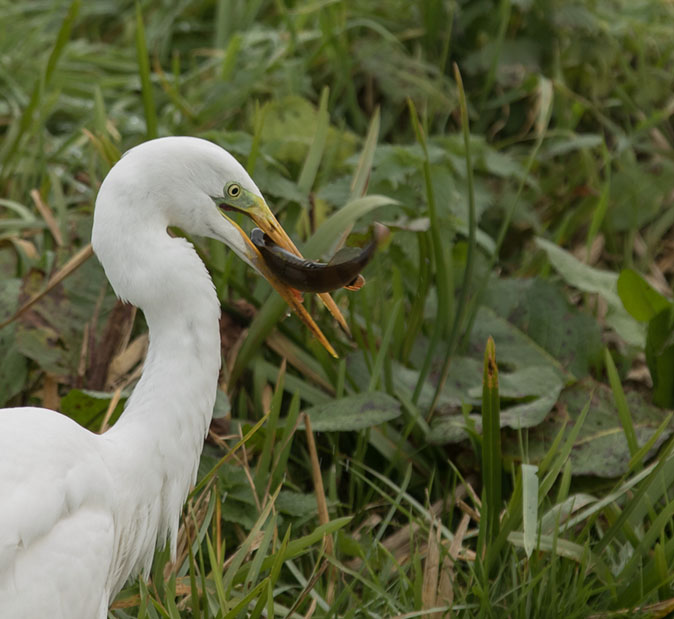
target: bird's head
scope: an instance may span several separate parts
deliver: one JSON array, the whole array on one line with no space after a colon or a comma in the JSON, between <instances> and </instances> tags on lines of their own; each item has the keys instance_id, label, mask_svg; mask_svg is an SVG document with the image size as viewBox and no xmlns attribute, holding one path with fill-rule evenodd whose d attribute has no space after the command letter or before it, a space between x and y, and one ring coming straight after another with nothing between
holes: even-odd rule
<instances>
[{"instance_id":1,"label":"bird's head","mask_svg":"<svg viewBox=\"0 0 674 619\"><path fill-rule=\"evenodd\" d=\"M291 240L273 214L253 180L230 153L209 141L190 137L166 137L146 142L128 151L109 173L101 186L97 200L92 237L94 249L102 260L108 244L106 230L122 218L128 230L142 228L164 230L169 226L176 226L188 233L213 238L226 244L241 258L267 279L327 350L336 356L334 350L302 304L301 296L272 273L267 267L260 253L246 233L230 215L241 212L248 217L278 245L292 252L296 250Z\"/></svg>"}]
</instances>

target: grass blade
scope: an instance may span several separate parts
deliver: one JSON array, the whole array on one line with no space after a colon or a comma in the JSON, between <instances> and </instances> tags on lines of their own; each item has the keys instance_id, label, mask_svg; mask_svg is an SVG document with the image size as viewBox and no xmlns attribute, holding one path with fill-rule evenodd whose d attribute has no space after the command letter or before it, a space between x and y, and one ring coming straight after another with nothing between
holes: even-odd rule
<instances>
[{"instance_id":1,"label":"grass blade","mask_svg":"<svg viewBox=\"0 0 674 619\"><path fill-rule=\"evenodd\" d=\"M266 577L264 580L260 581L256 587L241 599L238 603L234 605L230 611L223 616L223 619L235 619L241 612L245 608L265 589L267 588L268 579Z\"/></svg>"},{"instance_id":2,"label":"grass blade","mask_svg":"<svg viewBox=\"0 0 674 619\"><path fill-rule=\"evenodd\" d=\"M280 491L280 486L272 495L245 539L236 552L223 578L223 587L226 592L231 593L235 578L239 570L263 526L267 521ZM259 571L266 568L255 562L249 564L249 568L246 573L246 579L251 570L256 569Z\"/></svg>"},{"instance_id":3,"label":"grass blade","mask_svg":"<svg viewBox=\"0 0 674 619\"><path fill-rule=\"evenodd\" d=\"M634 458L639 449L632 418L616 367L611 354L608 349L605 349L605 361L606 369L621 424L623 428L630 453L631 458Z\"/></svg>"},{"instance_id":4,"label":"grass blade","mask_svg":"<svg viewBox=\"0 0 674 619\"><path fill-rule=\"evenodd\" d=\"M367 185L370 175L379 134L380 124L380 113L379 108L376 108L369 125L368 131L354 175L351 185L350 201L353 201L365 195L367 189Z\"/></svg>"},{"instance_id":5,"label":"grass blade","mask_svg":"<svg viewBox=\"0 0 674 619\"><path fill-rule=\"evenodd\" d=\"M49 84L53 75L55 69L65 47L70 38L71 31L78 14L81 3L81 0L73 0L69 7L66 15L61 25L47 63L44 76L45 84Z\"/></svg>"},{"instance_id":6,"label":"grass blade","mask_svg":"<svg viewBox=\"0 0 674 619\"><path fill-rule=\"evenodd\" d=\"M498 537L499 529L499 516L502 504L501 469L500 406L498 380L498 369L495 357L495 346L494 341L490 336L485 349L484 362L482 408L482 478L483 482L482 499L482 507L479 536L483 548ZM482 552L480 547L478 555Z\"/></svg>"},{"instance_id":7,"label":"grass blade","mask_svg":"<svg viewBox=\"0 0 674 619\"><path fill-rule=\"evenodd\" d=\"M432 417L438 400L443 389L448 376L451 359L458 342L473 278L473 268L476 249L476 235L477 225L474 183L470 144L470 132L466 97L460 72L458 67L455 63L454 68L455 79L458 87L463 139L464 143L469 205L468 213L469 225L468 243L464 273L452 325L440 375L440 379L437 384L434 396L427 415L428 421Z\"/></svg>"},{"instance_id":8,"label":"grass blade","mask_svg":"<svg viewBox=\"0 0 674 619\"><path fill-rule=\"evenodd\" d=\"M332 520L328 524L318 526L310 533L298 539L293 540L289 542L283 555L276 555L272 555L265 558L260 569L262 571L272 568L280 556L283 562L296 557L304 553L312 546L322 541L324 537L333 533L344 527L352 521L352 517L348 516ZM234 576L233 584L243 582L248 572L251 568L250 564L245 564L240 567L238 573Z\"/></svg>"},{"instance_id":9,"label":"grass blade","mask_svg":"<svg viewBox=\"0 0 674 619\"><path fill-rule=\"evenodd\" d=\"M449 274L445 261L445 242L442 237L438 219L432 180L431 175L430 160L425 136L412 100L408 98L408 106L411 120L417 141L421 147L424 155L422 167L430 222L430 236L432 240L432 248L435 265L435 280L437 295L437 307L433 330L413 395L413 401L416 405L429 372L434 353L438 343L444 336L446 331L447 317L451 315L451 310L449 294Z\"/></svg>"},{"instance_id":10,"label":"grass blade","mask_svg":"<svg viewBox=\"0 0 674 619\"><path fill-rule=\"evenodd\" d=\"M329 88L326 86L322 89L317 116L317 125L313 140L306 156L297 184L299 191L307 195L311 190L314 184L319 167L322 159L327 137L329 126L328 102L329 98Z\"/></svg>"},{"instance_id":11,"label":"grass blade","mask_svg":"<svg viewBox=\"0 0 674 619\"><path fill-rule=\"evenodd\" d=\"M650 437L638 450L630 459L628 466L631 473L632 472L642 465L644 460L653 447L661 436L669 426L674 416L674 413L669 413L663 420L654 433Z\"/></svg>"},{"instance_id":12,"label":"grass blade","mask_svg":"<svg viewBox=\"0 0 674 619\"><path fill-rule=\"evenodd\" d=\"M555 482L560 472L569 458L572 449L580 432L589 412L592 400L592 395L587 402L569 433L569 434L560 450L554 452L550 450L544 459L545 467L541 464L541 471L547 470L547 463L550 456L557 455L556 459L545 476L540 485L540 489L539 496L542 498L546 496Z\"/></svg>"},{"instance_id":13,"label":"grass blade","mask_svg":"<svg viewBox=\"0 0 674 619\"><path fill-rule=\"evenodd\" d=\"M266 481L269 477L270 472L269 469L272 459L275 435L281 408L281 404L284 390L284 383L286 368L285 360L283 361L279 370L266 426L266 432L262 450L257 466L255 474L255 486L259 497L264 500L264 493L266 489Z\"/></svg>"},{"instance_id":14,"label":"grass blade","mask_svg":"<svg viewBox=\"0 0 674 619\"><path fill-rule=\"evenodd\" d=\"M597 545L595 551L599 554L611 543L619 532L627 522L631 513L639 506L640 502L645 495L649 487L659 476L660 471L664 468L673 446L674 446L674 438L670 440L662 451L660 460L647 478L642 482L640 486L624 507L619 516L607 531L606 531Z\"/></svg>"},{"instance_id":15,"label":"grass blade","mask_svg":"<svg viewBox=\"0 0 674 619\"><path fill-rule=\"evenodd\" d=\"M537 466L526 464L522 464L523 504L523 529L524 547L527 557L530 557L536 545L536 539L538 531L538 489L539 487L537 474L538 470Z\"/></svg>"},{"instance_id":16,"label":"grass blade","mask_svg":"<svg viewBox=\"0 0 674 619\"><path fill-rule=\"evenodd\" d=\"M141 91L146 123L146 137L148 140L158 137L158 128L157 119L150 73L149 59L146 41L141 5L138 1L136 4L136 30L135 37L139 76L141 81Z\"/></svg>"},{"instance_id":17,"label":"grass blade","mask_svg":"<svg viewBox=\"0 0 674 619\"><path fill-rule=\"evenodd\" d=\"M402 298L397 300L394 304L390 314L373 368L370 379L368 390L371 391L375 390L380 381L383 366L385 359L389 358L391 341L393 336L394 330L403 299Z\"/></svg>"},{"instance_id":18,"label":"grass blade","mask_svg":"<svg viewBox=\"0 0 674 619\"><path fill-rule=\"evenodd\" d=\"M43 75L39 77L35 85L28 103L24 109L16 129L9 132L8 137L0 151L0 160L4 164L0 176L0 183L4 183L6 177L9 171L8 163L16 151L22 138L31 127L34 121L36 111L41 101L41 95L50 82L55 69L68 41L81 4L81 0L73 0L70 5L58 31L54 45L50 53Z\"/></svg>"}]
</instances>

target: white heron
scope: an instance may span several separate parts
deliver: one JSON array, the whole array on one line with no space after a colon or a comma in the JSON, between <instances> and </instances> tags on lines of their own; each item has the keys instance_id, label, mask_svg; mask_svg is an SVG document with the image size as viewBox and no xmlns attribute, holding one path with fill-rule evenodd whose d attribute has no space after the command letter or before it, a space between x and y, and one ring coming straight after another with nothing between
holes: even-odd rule
<instances>
[{"instance_id":1,"label":"white heron","mask_svg":"<svg viewBox=\"0 0 674 619\"><path fill-rule=\"evenodd\" d=\"M174 556L181 507L195 478L203 443L212 415L221 360L218 322L220 307L209 273L188 241L168 235L167 226L177 226L189 233L218 239L267 278L329 350L330 346L304 308L299 297L266 269L260 255L241 228L226 216L226 211L243 211L280 246L296 251L243 167L227 152L209 141L187 137L170 137L149 141L130 150L112 169L102 184L96 202L92 235L93 247L116 294L143 310L149 327L150 343L143 373L118 422L106 433L98 436L52 410L26 407L0 410L0 617L15 619L57 618L80 619L106 618L109 605L128 578L150 568L155 547L168 539ZM328 295L323 296L339 319L344 321Z\"/></svg>"}]
</instances>

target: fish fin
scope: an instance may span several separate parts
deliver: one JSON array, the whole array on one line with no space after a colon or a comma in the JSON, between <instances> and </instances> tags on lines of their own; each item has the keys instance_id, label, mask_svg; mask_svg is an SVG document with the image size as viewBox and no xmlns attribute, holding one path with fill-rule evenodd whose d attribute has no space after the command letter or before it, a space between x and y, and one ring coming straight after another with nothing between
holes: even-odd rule
<instances>
[{"instance_id":1,"label":"fish fin","mask_svg":"<svg viewBox=\"0 0 674 619\"><path fill-rule=\"evenodd\" d=\"M360 274L353 280L343 288L352 291L356 291L360 289L366 282L365 278Z\"/></svg>"},{"instance_id":2,"label":"fish fin","mask_svg":"<svg viewBox=\"0 0 674 619\"><path fill-rule=\"evenodd\" d=\"M328 265L332 265L339 264L353 260L357 259L360 255L362 250L357 247L343 247L334 255L328 263Z\"/></svg>"}]
</instances>

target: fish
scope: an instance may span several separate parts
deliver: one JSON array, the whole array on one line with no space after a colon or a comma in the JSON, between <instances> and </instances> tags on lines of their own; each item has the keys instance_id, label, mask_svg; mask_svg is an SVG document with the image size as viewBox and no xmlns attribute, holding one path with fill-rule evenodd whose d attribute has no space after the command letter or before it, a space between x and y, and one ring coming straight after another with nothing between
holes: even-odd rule
<instances>
[{"instance_id":1,"label":"fish","mask_svg":"<svg viewBox=\"0 0 674 619\"><path fill-rule=\"evenodd\" d=\"M278 246L259 228L253 228L250 239L262 256L265 263L274 276L287 285L301 292L321 293L333 291L343 287L355 291L364 285L365 281L360 272L372 258L377 247L387 239L390 233L389 229L382 224L374 223L372 238L364 248L346 247L339 250L328 263L317 262L301 258Z\"/></svg>"}]
</instances>

